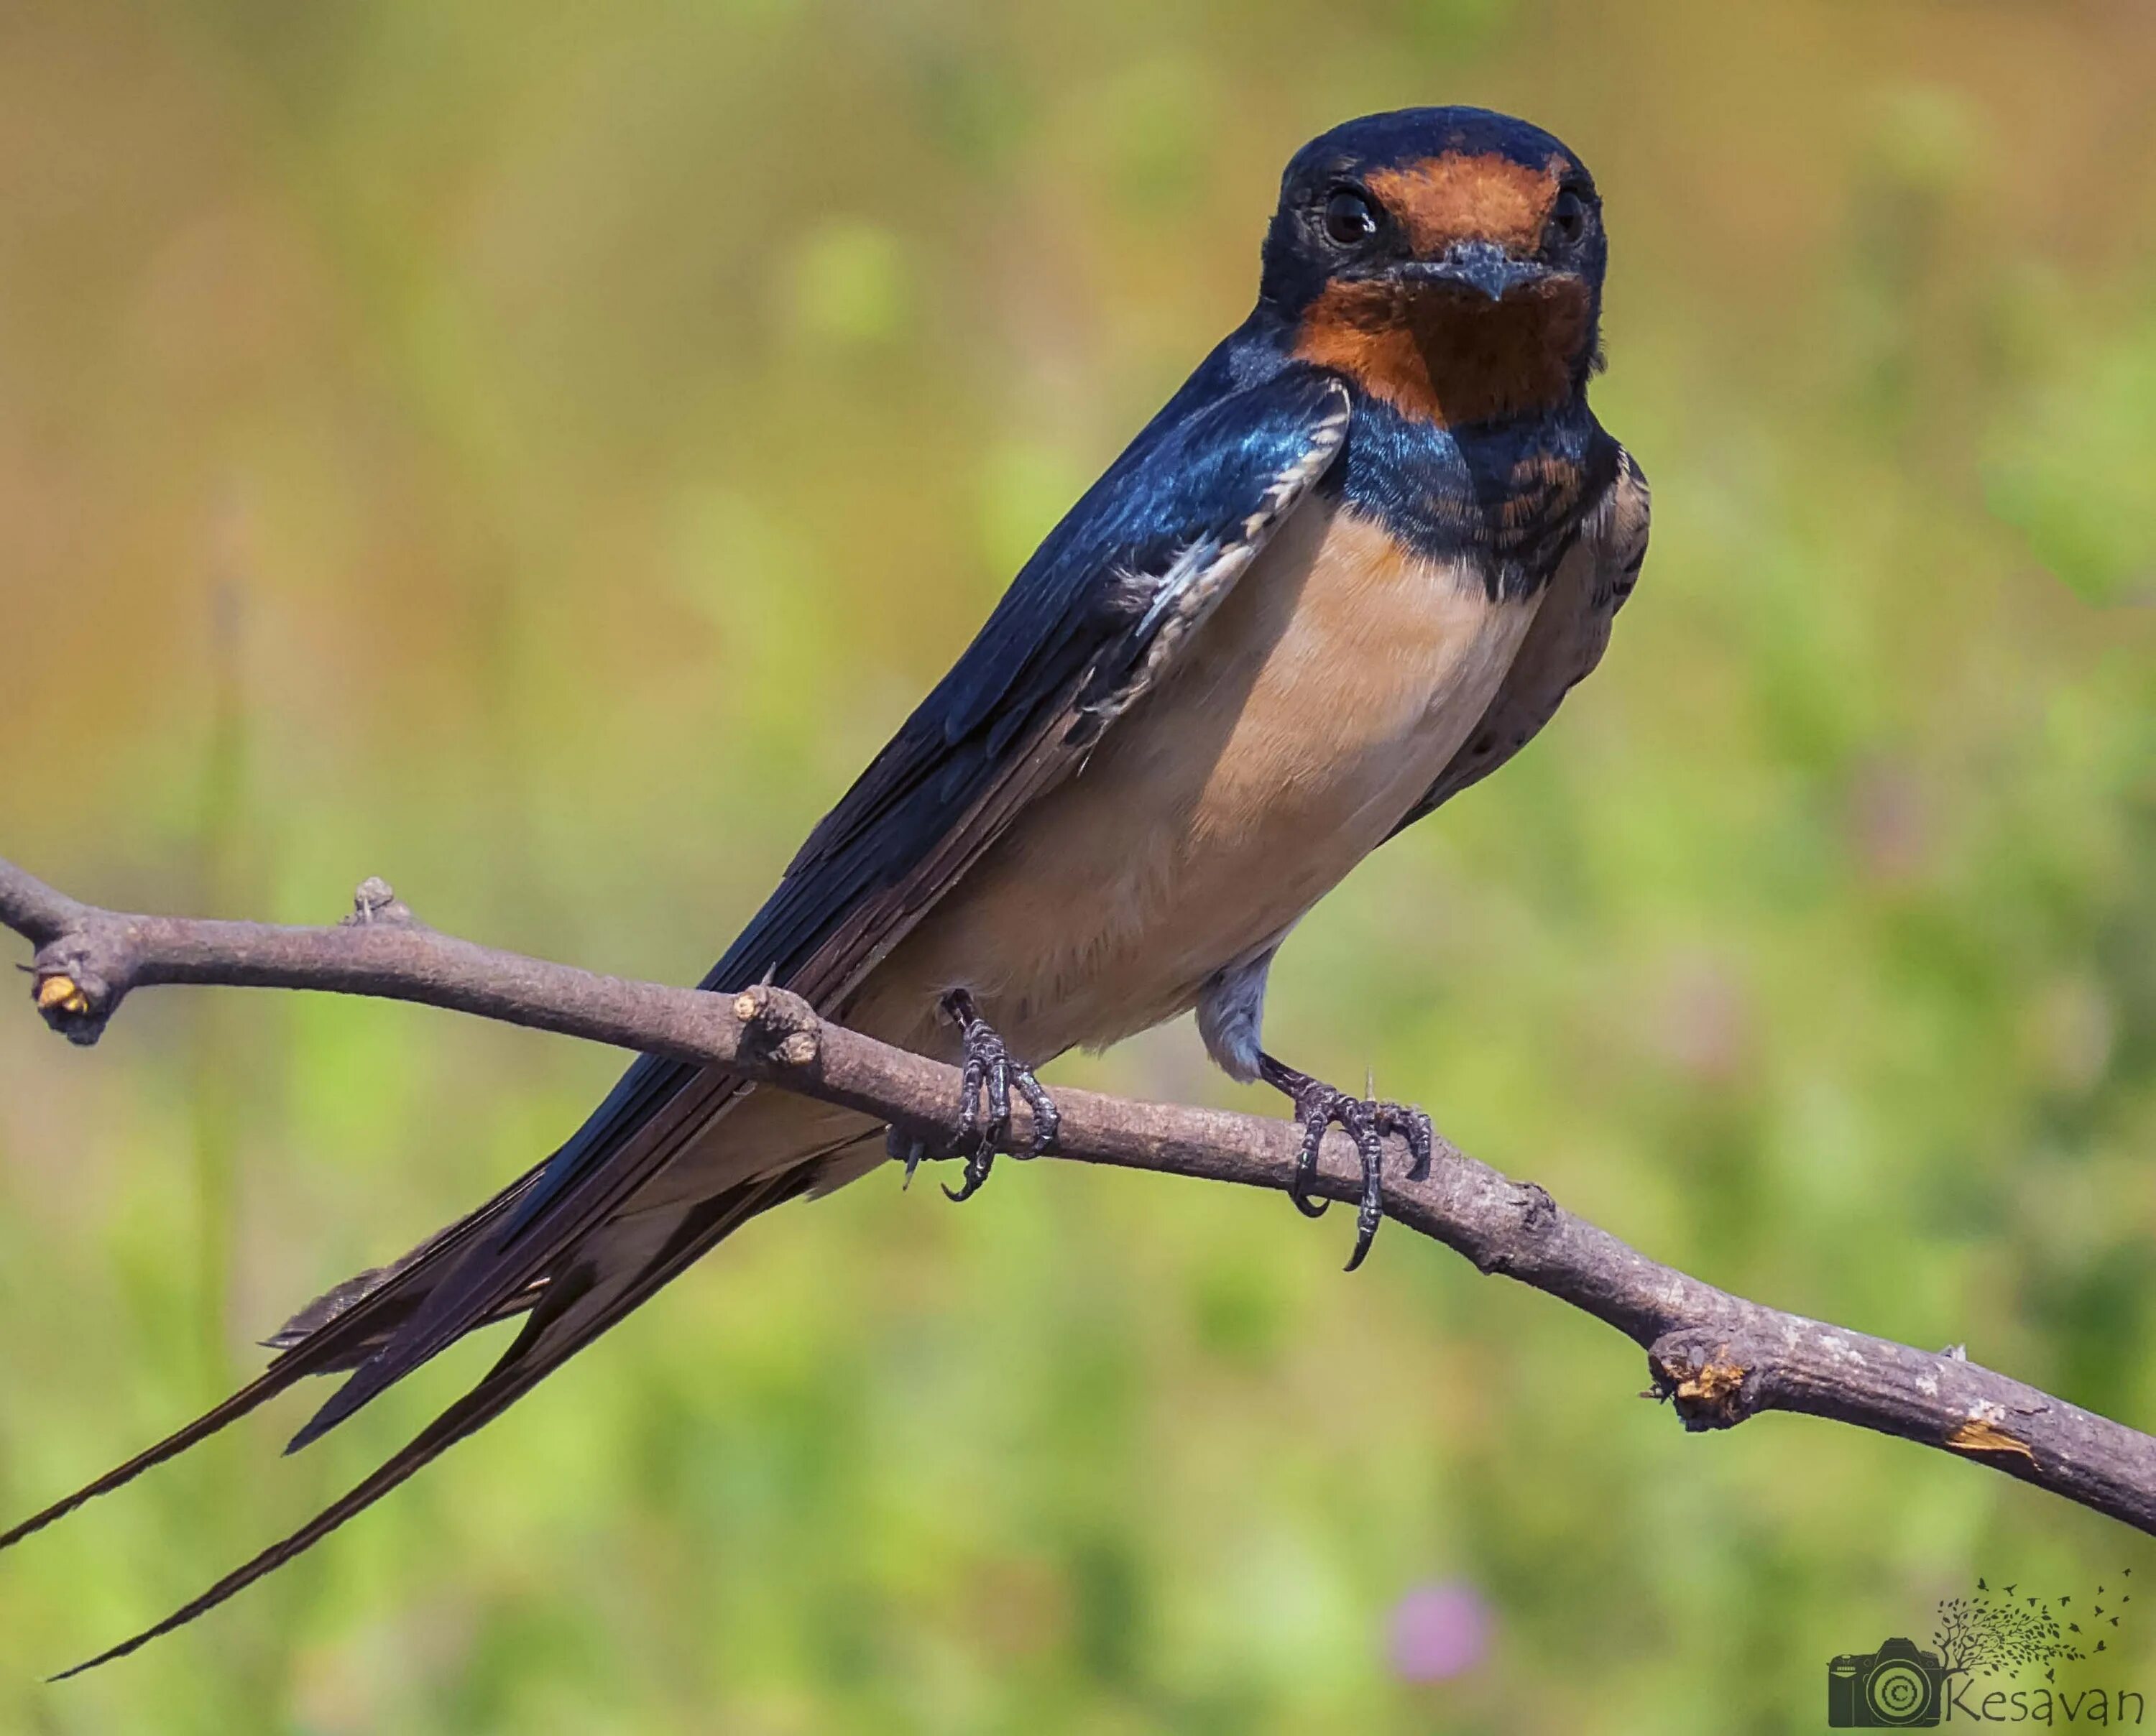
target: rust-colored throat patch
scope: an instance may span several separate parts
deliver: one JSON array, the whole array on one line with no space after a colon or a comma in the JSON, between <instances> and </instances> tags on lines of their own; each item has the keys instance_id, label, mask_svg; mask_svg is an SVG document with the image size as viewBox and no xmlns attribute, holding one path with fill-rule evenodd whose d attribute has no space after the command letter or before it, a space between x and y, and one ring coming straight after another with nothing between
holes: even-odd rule
<instances>
[{"instance_id":1,"label":"rust-colored throat patch","mask_svg":"<svg viewBox=\"0 0 2156 1736\"><path fill-rule=\"evenodd\" d=\"M1516 289L1497 303L1450 285L1382 280L1338 281L1323 291L1303 318L1296 349L1298 356L1352 377L1367 391L1410 417L1450 428L1553 408L1566 402L1591 338L1591 305L1585 284L1575 278L1559 277Z\"/></svg>"}]
</instances>

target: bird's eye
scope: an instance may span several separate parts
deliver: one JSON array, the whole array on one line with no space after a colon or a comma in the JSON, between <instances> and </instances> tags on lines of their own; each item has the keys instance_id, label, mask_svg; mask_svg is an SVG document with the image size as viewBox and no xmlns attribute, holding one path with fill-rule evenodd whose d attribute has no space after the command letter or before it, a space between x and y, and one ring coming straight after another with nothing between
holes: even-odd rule
<instances>
[{"instance_id":1,"label":"bird's eye","mask_svg":"<svg viewBox=\"0 0 2156 1736\"><path fill-rule=\"evenodd\" d=\"M1332 192L1323 207L1323 224L1329 238L1342 247L1358 245L1377 234L1379 226L1378 213L1368 197L1355 189L1343 187Z\"/></svg>"},{"instance_id":2,"label":"bird's eye","mask_svg":"<svg viewBox=\"0 0 2156 1736\"><path fill-rule=\"evenodd\" d=\"M1574 190L1568 188L1561 191L1553 205L1548 223L1548 239L1552 244L1568 247L1577 243L1585 233L1589 219L1589 207L1584 199Z\"/></svg>"}]
</instances>

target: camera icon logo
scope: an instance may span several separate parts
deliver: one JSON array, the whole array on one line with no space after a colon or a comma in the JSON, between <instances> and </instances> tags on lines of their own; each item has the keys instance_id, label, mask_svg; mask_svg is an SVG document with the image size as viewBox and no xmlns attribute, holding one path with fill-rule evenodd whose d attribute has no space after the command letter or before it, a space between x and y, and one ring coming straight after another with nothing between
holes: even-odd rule
<instances>
[{"instance_id":1,"label":"camera icon logo","mask_svg":"<svg viewBox=\"0 0 2156 1736\"><path fill-rule=\"evenodd\" d=\"M1941 1721L1942 1686L1947 1672L1938 1654L1921 1650L1906 1636L1887 1639L1872 1654L1845 1654L1832 1659L1828 1665L1828 1723L1830 1728L1936 1727Z\"/></svg>"}]
</instances>

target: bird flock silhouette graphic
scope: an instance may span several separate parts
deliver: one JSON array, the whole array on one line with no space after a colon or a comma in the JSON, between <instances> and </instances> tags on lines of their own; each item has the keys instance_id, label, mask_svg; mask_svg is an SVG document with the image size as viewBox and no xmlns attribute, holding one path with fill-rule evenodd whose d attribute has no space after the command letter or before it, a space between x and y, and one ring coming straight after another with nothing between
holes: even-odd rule
<instances>
[{"instance_id":1,"label":"bird flock silhouette graphic","mask_svg":"<svg viewBox=\"0 0 2156 1736\"><path fill-rule=\"evenodd\" d=\"M2044 1681L2052 1682L2059 1663L2083 1662L2102 1653L2132 1601L2129 1567L2076 1605L2071 1593L2046 1598L2021 1593L2019 1582L1993 1589L1979 1576L1974 1594L1942 1600L1932 1643L1947 1672L1994 1677L2042 1665Z\"/></svg>"}]
</instances>

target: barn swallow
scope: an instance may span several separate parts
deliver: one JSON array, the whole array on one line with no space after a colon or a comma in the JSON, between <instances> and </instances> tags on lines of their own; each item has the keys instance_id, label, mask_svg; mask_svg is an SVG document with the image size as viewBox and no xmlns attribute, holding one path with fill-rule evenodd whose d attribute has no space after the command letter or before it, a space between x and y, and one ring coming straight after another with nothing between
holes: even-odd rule
<instances>
[{"instance_id":1,"label":"barn swallow","mask_svg":"<svg viewBox=\"0 0 2156 1736\"><path fill-rule=\"evenodd\" d=\"M1306 1133L1301 1206L1325 1129L1343 1125L1364 1160L1358 1261L1377 1224L1384 1134L1399 1134L1416 1169L1430 1161L1429 1121L1413 1108L1357 1098L1284 1064L1260 1045L1268 967L1295 924L1367 853L1517 754L1597 663L1645 556L1649 494L1640 469L1589 412L1606 253L1600 200L1584 164L1553 136L1515 119L1471 108L1425 108L1370 116L1326 132L1292 157L1263 244L1257 303L1047 536L957 663L807 840L771 897L701 986L721 992L775 981L858 1031L963 1066L968 1193L1011 1139L1011 1093L1029 1099L1040 1144L1053 1140L1054 1107L1029 1066L1194 1011L1206 1050L1230 1076L1283 1091ZM292 1443L301 1447L471 1330L522 1314L521 1332L478 1385L326 1511L97 1664L197 1617L319 1540L503 1409L753 1216L860 1177L883 1160L883 1128L859 1114L669 1058L639 1058L568 1142L495 1197L401 1259L330 1291L269 1341L279 1354L260 1377L191 1425L0 1539L10 1543L203 1438L307 1375L347 1376Z\"/></svg>"}]
</instances>

